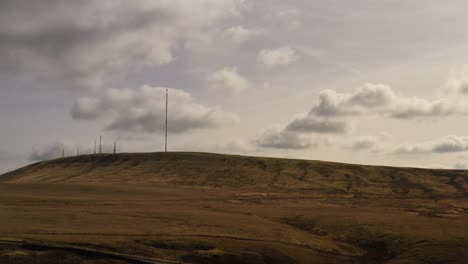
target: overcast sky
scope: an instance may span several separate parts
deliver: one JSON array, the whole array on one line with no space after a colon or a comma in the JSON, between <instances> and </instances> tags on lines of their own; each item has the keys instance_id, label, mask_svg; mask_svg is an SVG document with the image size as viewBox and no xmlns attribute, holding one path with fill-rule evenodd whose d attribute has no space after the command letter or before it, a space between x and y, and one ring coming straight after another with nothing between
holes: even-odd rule
<instances>
[{"instance_id":1,"label":"overcast sky","mask_svg":"<svg viewBox=\"0 0 468 264\"><path fill-rule=\"evenodd\" d=\"M169 88L169 150L174 151L197 151L325 160L353 163L463 169L468 166L468 23L467 0L381 0L329 1L299 0L142 0L135 1L113 0L42 1L0 0L0 173L35 161L60 157L63 147L68 155L92 152L95 139L102 135L107 152L116 139L121 151L163 151L165 90Z\"/></svg>"}]
</instances>

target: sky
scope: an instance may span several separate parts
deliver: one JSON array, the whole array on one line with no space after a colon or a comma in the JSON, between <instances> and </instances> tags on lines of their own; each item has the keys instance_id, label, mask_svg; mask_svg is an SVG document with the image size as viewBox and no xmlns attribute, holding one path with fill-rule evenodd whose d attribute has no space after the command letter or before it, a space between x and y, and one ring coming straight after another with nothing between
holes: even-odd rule
<instances>
[{"instance_id":1,"label":"sky","mask_svg":"<svg viewBox=\"0 0 468 264\"><path fill-rule=\"evenodd\" d=\"M151 152L164 150L165 91L169 91L169 151L194 151L335 161L361 164L464 169L468 168L468 66L467 2L463 0L381 0L329 1L303 0L141 0L135 1L113 0L42 1L0 0L0 174L36 161L58 158L64 149L66 155L93 153L94 141L103 136L104 151L110 152L116 140L119 152Z\"/></svg>"}]
</instances>

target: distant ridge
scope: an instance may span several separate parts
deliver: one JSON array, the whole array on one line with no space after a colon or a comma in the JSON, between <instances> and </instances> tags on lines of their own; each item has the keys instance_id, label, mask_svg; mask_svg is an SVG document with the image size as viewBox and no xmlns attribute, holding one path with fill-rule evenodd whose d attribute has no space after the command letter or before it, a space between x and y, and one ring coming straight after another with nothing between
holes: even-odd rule
<instances>
[{"instance_id":1,"label":"distant ridge","mask_svg":"<svg viewBox=\"0 0 468 264\"><path fill-rule=\"evenodd\" d=\"M27 166L0 176L0 182L7 183L76 183L80 184L97 183L135 183L244 188L281 188L332 193L423 196L446 195L467 195L468 171L450 170L440 170L357 165L329 162L242 156L204 153L172 152L162 153L133 153L84 155L40 162Z\"/></svg>"}]
</instances>

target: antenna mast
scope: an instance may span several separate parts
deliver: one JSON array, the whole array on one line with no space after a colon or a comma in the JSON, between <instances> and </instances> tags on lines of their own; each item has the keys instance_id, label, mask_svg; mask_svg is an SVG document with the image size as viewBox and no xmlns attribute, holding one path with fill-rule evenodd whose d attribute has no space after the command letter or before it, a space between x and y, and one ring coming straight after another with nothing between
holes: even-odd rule
<instances>
[{"instance_id":1,"label":"antenna mast","mask_svg":"<svg viewBox=\"0 0 468 264\"><path fill-rule=\"evenodd\" d=\"M168 89L166 89L166 111L165 128L165 152L167 152L167 145L168 129Z\"/></svg>"},{"instance_id":2,"label":"antenna mast","mask_svg":"<svg viewBox=\"0 0 468 264\"><path fill-rule=\"evenodd\" d=\"M102 151L102 136L100 136L99 143L99 152L101 155Z\"/></svg>"},{"instance_id":3,"label":"antenna mast","mask_svg":"<svg viewBox=\"0 0 468 264\"><path fill-rule=\"evenodd\" d=\"M117 141L114 141L114 145L113 154L116 154L117 152Z\"/></svg>"},{"instance_id":4,"label":"antenna mast","mask_svg":"<svg viewBox=\"0 0 468 264\"><path fill-rule=\"evenodd\" d=\"M94 140L94 153L93 153L95 156L96 152L96 140Z\"/></svg>"}]
</instances>

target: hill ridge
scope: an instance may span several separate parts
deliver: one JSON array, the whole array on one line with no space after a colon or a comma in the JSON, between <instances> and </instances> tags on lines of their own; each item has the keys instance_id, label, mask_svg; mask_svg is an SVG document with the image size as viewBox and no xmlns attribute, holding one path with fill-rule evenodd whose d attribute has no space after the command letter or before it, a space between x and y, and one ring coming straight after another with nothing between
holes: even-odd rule
<instances>
[{"instance_id":1,"label":"hill ridge","mask_svg":"<svg viewBox=\"0 0 468 264\"><path fill-rule=\"evenodd\" d=\"M465 195L467 191L468 171L365 165L359 165L325 161L232 155L195 152L156 152L154 153L131 153L84 155L45 161L32 164L0 176L0 182L11 183L135 183L222 187L246 188L251 187L276 188L284 188L302 190L344 193L350 193L414 195Z\"/></svg>"}]
</instances>

